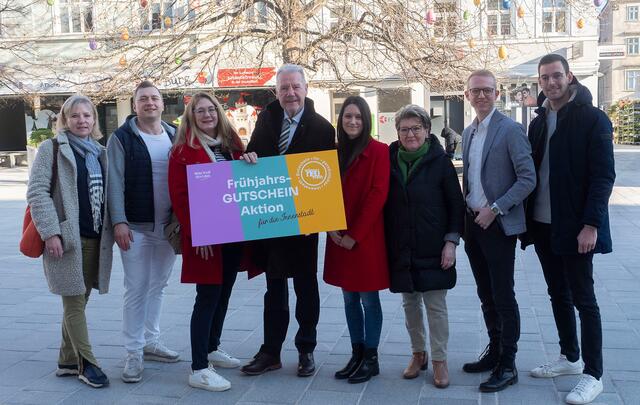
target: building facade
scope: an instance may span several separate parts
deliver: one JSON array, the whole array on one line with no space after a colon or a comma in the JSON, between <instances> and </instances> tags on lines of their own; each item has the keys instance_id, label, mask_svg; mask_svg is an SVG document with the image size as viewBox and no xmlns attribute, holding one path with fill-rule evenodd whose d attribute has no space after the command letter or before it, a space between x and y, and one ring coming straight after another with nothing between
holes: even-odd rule
<instances>
[{"instance_id":1,"label":"building facade","mask_svg":"<svg viewBox=\"0 0 640 405\"><path fill-rule=\"evenodd\" d=\"M600 53L603 58L600 65L600 96L599 103L601 107L607 109L613 104L624 99L636 100L640 99L640 1L619 0L615 1L609 1L602 11L600 23Z\"/></svg>"},{"instance_id":2,"label":"building facade","mask_svg":"<svg viewBox=\"0 0 640 405\"><path fill-rule=\"evenodd\" d=\"M507 0L440 0L424 2L425 27L435 40L455 35L462 51L483 48L486 57L471 62L468 68L489 67L495 70L499 78L500 99L498 108L518 121L525 123L531 119L531 108L523 105L523 94L537 95L537 63L540 57L553 51L567 57L576 76L598 97L598 34L597 11L592 7L578 10L564 0L525 0L518 2ZM195 11L210 3L222 3L215 0L139 0L127 2L120 1L62 0L35 2L24 0L8 0L27 5L19 18L0 13L0 40L5 44L28 45L36 61L22 70L41 68L48 63L53 64L64 55L83 55L103 46L117 48L118 42L107 39L115 33L120 36L157 34L158 39L180 34L170 27L178 19L197 18ZM400 107L412 103L425 107L432 117L432 132L438 134L445 125L459 132L474 119L473 111L463 97L463 87L440 93L425 83L405 79L398 68L397 74L349 78L347 87L332 72L323 69L309 73L309 96L314 100L317 111L335 124L339 110L346 97L355 94L363 96L371 106L375 133L386 143L396 139L393 115ZM246 140L261 109L274 99L275 71L281 63L277 56L268 54L259 62L251 58L220 57L208 70L192 68L175 56L175 64L181 66L157 84L165 96L165 119L172 121L181 115L190 96L201 90L214 91L242 136ZM31 130L52 125L51 116L58 111L64 98L76 92L75 82L80 81L79 75L110 75L117 78L132 56L123 54L116 64L79 59L76 66L60 66L54 79L40 79L35 75L0 87L0 121L13 123L0 129L0 150L24 148L25 137ZM112 99L104 100L98 105L102 132L109 134L132 112L131 99L126 93ZM247 21L260 27L269 27L266 3L252 3L244 12ZM317 12L326 28L330 28L337 18L334 10L319 6ZM12 54L0 48L0 67L19 63ZM345 2L348 13L357 16L360 11L357 2ZM195 46L180 55L197 57L199 49ZM128 14L128 25L123 29L119 19ZM407 7L420 3L407 0ZM95 88L101 83L96 79Z\"/></svg>"}]
</instances>

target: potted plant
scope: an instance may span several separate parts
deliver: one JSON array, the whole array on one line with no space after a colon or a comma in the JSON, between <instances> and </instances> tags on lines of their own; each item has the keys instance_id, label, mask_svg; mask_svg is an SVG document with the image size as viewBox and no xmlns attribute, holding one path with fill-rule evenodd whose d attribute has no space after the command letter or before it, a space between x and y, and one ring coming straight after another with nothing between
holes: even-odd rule
<instances>
[{"instance_id":1,"label":"potted plant","mask_svg":"<svg viewBox=\"0 0 640 405\"><path fill-rule=\"evenodd\" d=\"M27 144L27 160L29 168L31 167L37 153L37 149L42 142L47 139L54 138L55 134L53 130L46 128L43 128L34 130L29 134Z\"/></svg>"}]
</instances>

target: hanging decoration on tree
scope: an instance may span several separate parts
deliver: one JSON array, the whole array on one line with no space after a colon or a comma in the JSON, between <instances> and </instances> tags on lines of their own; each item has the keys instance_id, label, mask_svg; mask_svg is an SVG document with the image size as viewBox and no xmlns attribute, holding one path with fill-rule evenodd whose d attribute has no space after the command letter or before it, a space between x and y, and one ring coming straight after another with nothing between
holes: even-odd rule
<instances>
[{"instance_id":1,"label":"hanging decoration on tree","mask_svg":"<svg viewBox=\"0 0 640 405\"><path fill-rule=\"evenodd\" d=\"M498 50L498 55L499 59L504 60L507 58L507 50L506 46L502 45L501 45Z\"/></svg>"},{"instance_id":2,"label":"hanging decoration on tree","mask_svg":"<svg viewBox=\"0 0 640 405\"><path fill-rule=\"evenodd\" d=\"M509 0L502 0L502 5L503 9L508 10L510 9L511 5L511 1Z\"/></svg>"},{"instance_id":3,"label":"hanging decoration on tree","mask_svg":"<svg viewBox=\"0 0 640 405\"><path fill-rule=\"evenodd\" d=\"M469 10L464 10L463 15L463 19L466 21L468 21L470 16L470 14Z\"/></svg>"},{"instance_id":4,"label":"hanging decoration on tree","mask_svg":"<svg viewBox=\"0 0 640 405\"><path fill-rule=\"evenodd\" d=\"M481 5L481 0L473 0L474 5L478 7Z\"/></svg>"},{"instance_id":5,"label":"hanging decoration on tree","mask_svg":"<svg viewBox=\"0 0 640 405\"><path fill-rule=\"evenodd\" d=\"M603 0L594 0L593 2L595 7L599 7L603 4Z\"/></svg>"},{"instance_id":6,"label":"hanging decoration on tree","mask_svg":"<svg viewBox=\"0 0 640 405\"><path fill-rule=\"evenodd\" d=\"M520 18L524 18L525 14L525 9L523 5L520 5L517 10L517 16Z\"/></svg>"},{"instance_id":7,"label":"hanging decoration on tree","mask_svg":"<svg viewBox=\"0 0 640 405\"><path fill-rule=\"evenodd\" d=\"M142 8L146 8L148 5L148 0L140 0L140 5Z\"/></svg>"},{"instance_id":8,"label":"hanging decoration on tree","mask_svg":"<svg viewBox=\"0 0 640 405\"><path fill-rule=\"evenodd\" d=\"M176 65L180 66L183 62L183 61L180 55L176 55L174 61Z\"/></svg>"},{"instance_id":9,"label":"hanging decoration on tree","mask_svg":"<svg viewBox=\"0 0 640 405\"><path fill-rule=\"evenodd\" d=\"M122 55L120 59L119 60L119 65L123 67L127 65L127 60L125 55Z\"/></svg>"},{"instance_id":10,"label":"hanging decoration on tree","mask_svg":"<svg viewBox=\"0 0 640 405\"><path fill-rule=\"evenodd\" d=\"M53 6L55 2L55 0L47 0L46 2L48 6Z\"/></svg>"},{"instance_id":11,"label":"hanging decoration on tree","mask_svg":"<svg viewBox=\"0 0 640 405\"><path fill-rule=\"evenodd\" d=\"M89 48L92 50L96 50L98 47L97 41L93 38L89 40Z\"/></svg>"},{"instance_id":12,"label":"hanging decoration on tree","mask_svg":"<svg viewBox=\"0 0 640 405\"><path fill-rule=\"evenodd\" d=\"M171 17L168 16L164 18L164 24L165 28L168 28L172 26L172 21Z\"/></svg>"},{"instance_id":13,"label":"hanging decoration on tree","mask_svg":"<svg viewBox=\"0 0 640 405\"><path fill-rule=\"evenodd\" d=\"M471 37L468 41L468 44L469 48L475 48L476 44L474 39L472 38Z\"/></svg>"},{"instance_id":14,"label":"hanging decoration on tree","mask_svg":"<svg viewBox=\"0 0 640 405\"><path fill-rule=\"evenodd\" d=\"M121 32L120 38L124 41L128 41L130 38L129 32L127 28L124 28Z\"/></svg>"},{"instance_id":15,"label":"hanging decoration on tree","mask_svg":"<svg viewBox=\"0 0 640 405\"><path fill-rule=\"evenodd\" d=\"M576 23L577 28L580 29L584 28L585 24L585 20L582 18L581 18L577 20Z\"/></svg>"},{"instance_id":16,"label":"hanging decoration on tree","mask_svg":"<svg viewBox=\"0 0 640 405\"><path fill-rule=\"evenodd\" d=\"M436 20L436 17L434 11L431 9L430 8L427 12L426 17L426 23L430 25L434 24Z\"/></svg>"}]
</instances>

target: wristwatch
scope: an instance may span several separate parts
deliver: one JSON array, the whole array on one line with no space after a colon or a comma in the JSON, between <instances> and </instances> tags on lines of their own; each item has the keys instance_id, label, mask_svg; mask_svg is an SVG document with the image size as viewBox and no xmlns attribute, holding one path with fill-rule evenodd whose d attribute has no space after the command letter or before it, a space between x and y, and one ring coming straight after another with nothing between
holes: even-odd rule
<instances>
[{"instance_id":1,"label":"wristwatch","mask_svg":"<svg viewBox=\"0 0 640 405\"><path fill-rule=\"evenodd\" d=\"M502 214L502 212L496 203L495 202L489 207L491 211L491 212L495 214L497 216Z\"/></svg>"}]
</instances>

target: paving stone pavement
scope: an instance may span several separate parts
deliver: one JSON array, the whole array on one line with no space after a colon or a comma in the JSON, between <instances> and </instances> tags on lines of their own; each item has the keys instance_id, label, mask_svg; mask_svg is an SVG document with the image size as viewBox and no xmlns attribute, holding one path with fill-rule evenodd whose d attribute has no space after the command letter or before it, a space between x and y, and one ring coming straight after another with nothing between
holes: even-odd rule
<instances>
[{"instance_id":1,"label":"paving stone pavement","mask_svg":"<svg viewBox=\"0 0 640 405\"><path fill-rule=\"evenodd\" d=\"M292 340L297 324L293 318L283 354L284 369L256 377L243 376L238 370L219 370L232 384L232 389L221 394L188 388L187 377L190 368L189 321L195 293L193 285L179 284L180 261L177 262L164 299L162 327L166 344L180 352L182 360L176 364L146 363L142 383L125 385L120 379L124 353L121 336L123 278L120 257L115 254L110 293L105 295L92 294L87 310L91 340L98 360L111 380L110 387L98 390L87 387L73 378L59 378L54 375L60 338L61 300L48 292L40 261L21 256L17 249L24 206L26 168L0 169L0 372L0 404L382 404L440 404L445 405L502 404L562 404L565 395L577 381L577 376L541 380L528 377L528 370L558 355L557 336L541 270L532 249L523 252L518 249L516 268L516 291L522 318L522 332L517 360L520 377L518 384L498 394L479 394L477 386L486 375L469 375L461 371L462 364L477 357L487 342L472 275L462 246L458 250L458 284L448 295L450 326L449 359L451 386L444 390L437 389L430 383L431 371L414 380L403 380L401 374L411 355L400 296L387 291L381 292L384 320L380 350L381 374L366 384L352 385L333 379L333 373L348 360L350 347L340 291L320 281L321 309L316 355L317 373L311 378L296 378L297 354ZM640 250L638 246L640 229L640 147L617 147L616 152L617 180L610 208L615 253L595 258L595 285L603 320L604 344L604 391L594 404L640 404ZM240 275L233 291L222 340L225 350L244 360L253 356L262 341L262 300L265 283L262 277L249 281ZM291 295L292 307L296 296Z\"/></svg>"}]
</instances>

